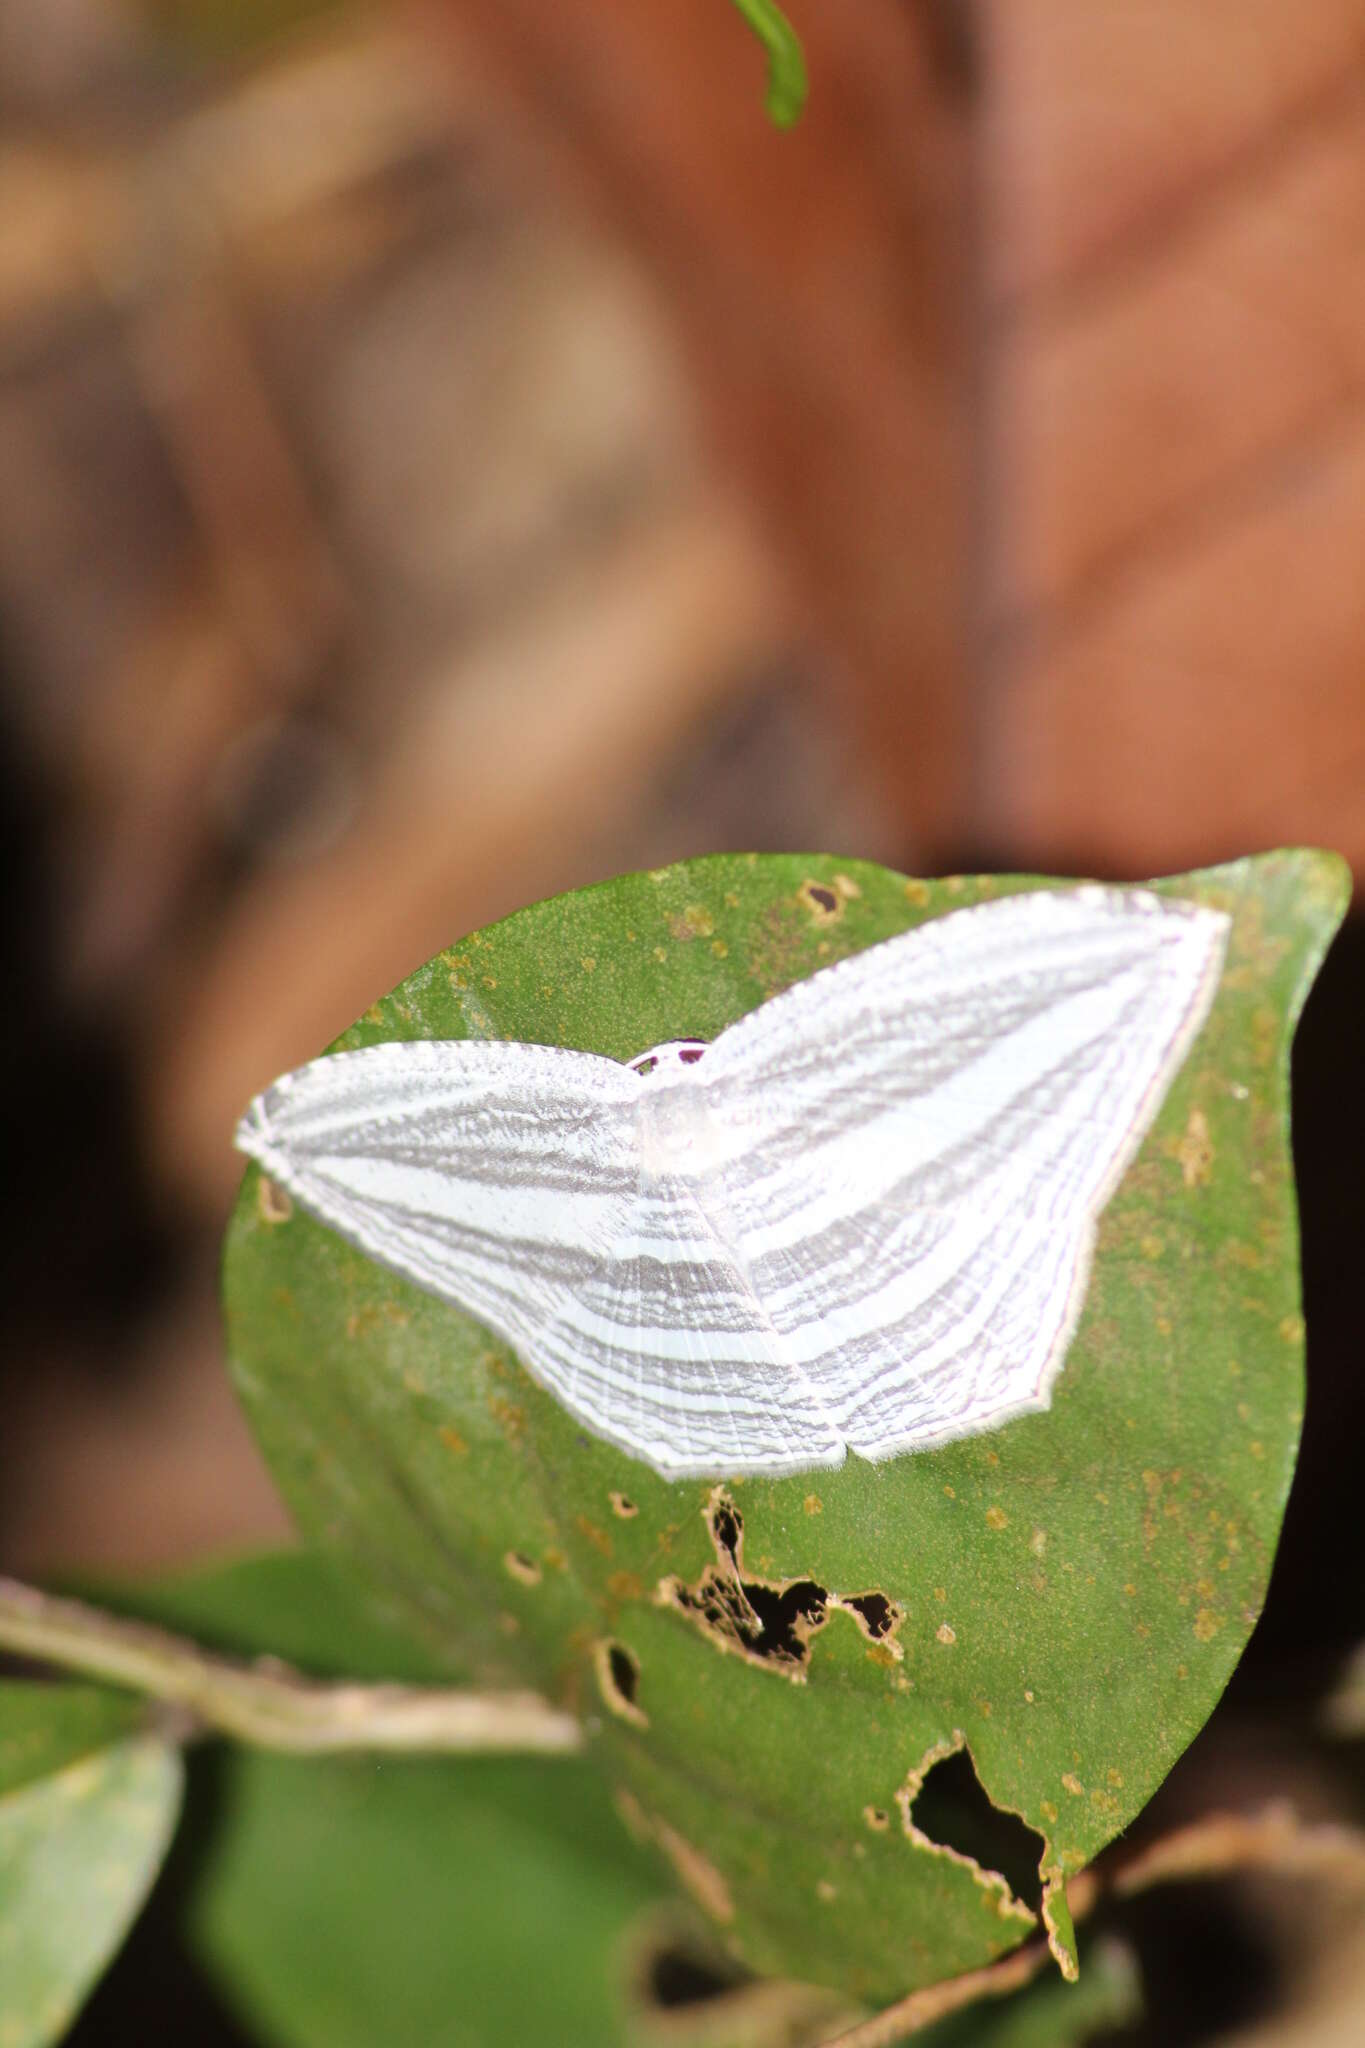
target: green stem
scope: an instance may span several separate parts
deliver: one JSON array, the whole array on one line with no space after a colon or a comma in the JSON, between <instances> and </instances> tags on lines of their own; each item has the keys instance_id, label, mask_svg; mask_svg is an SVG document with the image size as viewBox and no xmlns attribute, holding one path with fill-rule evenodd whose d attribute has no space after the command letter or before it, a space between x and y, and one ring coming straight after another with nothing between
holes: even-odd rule
<instances>
[{"instance_id":1,"label":"green stem","mask_svg":"<svg viewBox=\"0 0 1365 2048\"><path fill-rule=\"evenodd\" d=\"M733 0L739 12L762 42L768 55L769 73L766 103L769 116L776 126L786 129L794 125L803 111L808 91L808 81L803 52L797 35L774 0Z\"/></svg>"},{"instance_id":2,"label":"green stem","mask_svg":"<svg viewBox=\"0 0 1365 2048\"><path fill-rule=\"evenodd\" d=\"M567 1753L581 1749L583 1737L578 1721L530 1692L485 1693L398 1685L314 1682L279 1664L244 1664L213 1655L174 1634L0 1577L0 1649L134 1689L188 1710L200 1728L269 1749L307 1755L341 1751Z\"/></svg>"}]
</instances>

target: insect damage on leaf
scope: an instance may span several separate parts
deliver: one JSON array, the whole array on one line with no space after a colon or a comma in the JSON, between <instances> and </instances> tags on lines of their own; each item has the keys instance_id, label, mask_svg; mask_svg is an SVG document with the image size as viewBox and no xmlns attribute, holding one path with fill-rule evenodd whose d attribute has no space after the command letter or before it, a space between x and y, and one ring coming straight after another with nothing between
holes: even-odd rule
<instances>
[{"instance_id":1,"label":"insect damage on leaf","mask_svg":"<svg viewBox=\"0 0 1365 2048\"><path fill-rule=\"evenodd\" d=\"M1040 1863L1045 1850L1044 1838L1017 1815L997 1806L980 1782L966 1739L959 1735L948 1745L937 1745L896 1795L906 1832L921 1846L935 1849L969 1865L986 1882L1002 1884L1032 1919L1042 1904Z\"/></svg>"},{"instance_id":2,"label":"insect damage on leaf","mask_svg":"<svg viewBox=\"0 0 1365 2048\"><path fill-rule=\"evenodd\" d=\"M660 1582L655 1599L687 1616L718 1649L739 1655L762 1668L778 1672L797 1683L804 1682L812 1637L827 1624L832 1609L844 1609L887 1661L898 1661L903 1653L895 1635L903 1618L901 1609L883 1593L874 1591L842 1596L807 1578L774 1581L746 1573L743 1559L744 1525L740 1511L725 1488L713 1490L704 1514L716 1555L716 1564L707 1566L694 1586L673 1575Z\"/></svg>"},{"instance_id":3,"label":"insect damage on leaf","mask_svg":"<svg viewBox=\"0 0 1365 2048\"><path fill-rule=\"evenodd\" d=\"M649 1727L648 1717L637 1703L641 1667L638 1658L623 1644L610 1638L595 1644L594 1660L600 1693L609 1710L622 1719L640 1728Z\"/></svg>"}]
</instances>

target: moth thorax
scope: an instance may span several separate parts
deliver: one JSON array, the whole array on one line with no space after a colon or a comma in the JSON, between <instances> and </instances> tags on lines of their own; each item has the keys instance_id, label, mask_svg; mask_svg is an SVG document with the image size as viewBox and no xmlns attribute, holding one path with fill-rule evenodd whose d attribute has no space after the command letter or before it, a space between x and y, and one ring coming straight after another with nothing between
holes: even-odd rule
<instances>
[{"instance_id":1,"label":"moth thorax","mask_svg":"<svg viewBox=\"0 0 1365 2048\"><path fill-rule=\"evenodd\" d=\"M703 1088L688 1074L678 1072L643 1091L636 1116L641 1163L647 1175L660 1178L681 1175L693 1176L707 1174L719 1163L721 1152L720 1134L708 1108Z\"/></svg>"}]
</instances>

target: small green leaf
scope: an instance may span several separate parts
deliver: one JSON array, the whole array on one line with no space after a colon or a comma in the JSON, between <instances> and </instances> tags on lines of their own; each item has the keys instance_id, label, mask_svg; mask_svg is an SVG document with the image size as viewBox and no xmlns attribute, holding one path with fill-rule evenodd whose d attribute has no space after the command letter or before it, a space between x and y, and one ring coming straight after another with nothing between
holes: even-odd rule
<instances>
[{"instance_id":1,"label":"small green leaf","mask_svg":"<svg viewBox=\"0 0 1365 2048\"><path fill-rule=\"evenodd\" d=\"M0 1685L0 2042L7 2048L35 2048L59 2040L127 1932L160 1866L179 1810L182 1774L178 1750L159 1739L125 1733L131 1703L87 1689L18 1683Z\"/></svg>"},{"instance_id":2,"label":"small green leaf","mask_svg":"<svg viewBox=\"0 0 1365 2048\"><path fill-rule=\"evenodd\" d=\"M987 1962L1025 1938L1037 1916L950 1836L921 1827L920 1782L946 1754L965 1748L994 1809L1033 1828L1044 1881L1073 1875L1134 1817L1213 1708L1255 1623L1268 1579L1299 1435L1303 1340L1287 1109L1287 1047L1307 987L1347 900L1344 864L1327 855L1292 850L1153 885L1231 914L1228 962L1209 1018L1102 1222L1086 1307L1049 1412L918 1456L728 1487L727 1526L742 1529L742 1572L780 1623L786 1588L815 1583L829 1598L819 1633L774 1625L764 1654L745 1649L705 1597L709 1574L723 1569L713 1486L664 1480L581 1430L486 1329L363 1258L248 1171L228 1237L225 1278L232 1366L257 1434L308 1540L336 1549L477 1683L526 1682L590 1718L600 1765L733 1949L762 1973L813 1978L873 2004ZM538 904L438 956L367 1013L340 1045L419 1037L536 1039L625 1059L669 1038L709 1038L791 981L915 924L995 895L1057 885L1028 877L912 881L862 862L750 856L698 861Z\"/></svg>"},{"instance_id":3,"label":"small green leaf","mask_svg":"<svg viewBox=\"0 0 1365 2048\"><path fill-rule=\"evenodd\" d=\"M768 56L769 76L766 102L769 118L780 128L791 128L802 115L808 92L808 82L804 58L799 38L774 0L734 0L735 6L763 44Z\"/></svg>"},{"instance_id":4,"label":"small green leaf","mask_svg":"<svg viewBox=\"0 0 1365 2048\"><path fill-rule=\"evenodd\" d=\"M54 1776L69 1764L142 1731L146 1710L140 1699L93 1685L0 1680L0 1798L42 1778Z\"/></svg>"}]
</instances>

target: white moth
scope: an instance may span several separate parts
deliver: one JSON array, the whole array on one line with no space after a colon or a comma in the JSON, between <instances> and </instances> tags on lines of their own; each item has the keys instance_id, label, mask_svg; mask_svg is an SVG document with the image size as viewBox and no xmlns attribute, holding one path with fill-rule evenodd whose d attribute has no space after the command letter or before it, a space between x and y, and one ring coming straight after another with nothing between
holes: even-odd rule
<instances>
[{"instance_id":1,"label":"white moth","mask_svg":"<svg viewBox=\"0 0 1365 2048\"><path fill-rule=\"evenodd\" d=\"M1221 913L1136 890L1084 887L1023 893L943 916L800 980L705 1044L679 1040L629 1062L541 1045L476 1041L395 1042L320 1058L275 1082L246 1112L236 1142L308 1210L365 1252L498 1332L583 1425L668 1478L787 1473L920 1450L1047 1407L1084 1299L1097 1225L1207 1014L1222 965L1228 921Z\"/></svg>"}]
</instances>

